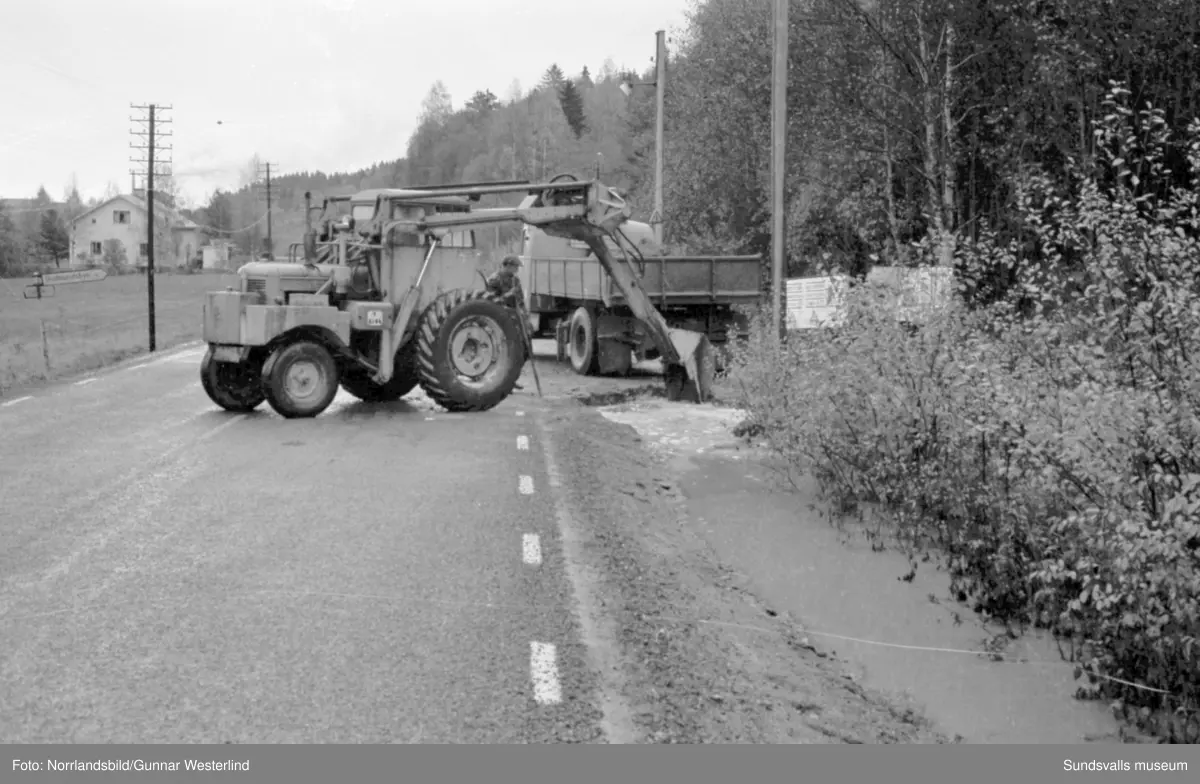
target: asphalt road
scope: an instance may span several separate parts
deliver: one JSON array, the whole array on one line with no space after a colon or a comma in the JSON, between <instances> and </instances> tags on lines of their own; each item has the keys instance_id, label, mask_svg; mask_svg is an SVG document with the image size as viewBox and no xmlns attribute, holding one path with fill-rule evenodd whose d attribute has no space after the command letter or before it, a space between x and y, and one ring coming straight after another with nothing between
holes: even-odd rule
<instances>
[{"instance_id":1,"label":"asphalt road","mask_svg":"<svg viewBox=\"0 0 1200 784\"><path fill-rule=\"evenodd\" d=\"M0 742L268 742L539 742L595 740L600 731L587 668L574 619L570 583L554 562L559 558L555 517L531 419L516 396L487 414L449 415L421 398L370 407L342 397L317 420L285 421L265 406L249 416L228 415L209 403L198 382L199 347L0 401Z\"/></svg>"},{"instance_id":2,"label":"asphalt road","mask_svg":"<svg viewBox=\"0 0 1200 784\"><path fill-rule=\"evenodd\" d=\"M694 534L671 469L654 461L632 431L578 404L662 384L647 367L627 379L583 379L545 358L538 363L546 398L538 398L528 367L519 391L490 413L447 414L417 392L395 404L367 405L342 396L318 419L286 421L264 406L251 415L230 415L208 401L197 380L201 346L134 360L98 374L0 397L0 743L369 743L373 742L536 743L853 743L940 742L941 736L854 683L827 654L811 647L796 623L762 603Z\"/></svg>"}]
</instances>

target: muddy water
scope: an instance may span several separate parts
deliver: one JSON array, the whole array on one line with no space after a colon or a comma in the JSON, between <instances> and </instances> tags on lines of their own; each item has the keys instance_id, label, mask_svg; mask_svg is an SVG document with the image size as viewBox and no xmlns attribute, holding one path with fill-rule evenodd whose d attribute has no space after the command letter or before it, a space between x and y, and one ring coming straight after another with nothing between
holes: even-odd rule
<instances>
[{"instance_id":1,"label":"muddy water","mask_svg":"<svg viewBox=\"0 0 1200 784\"><path fill-rule=\"evenodd\" d=\"M1000 629L988 627L967 608L948 599L949 579L930 564L920 564L914 576L909 560L895 551L874 552L860 530L839 530L809 505L815 504L811 486L789 492L779 489L778 475L768 469L761 454L737 447L728 430L740 418L737 411L651 401L600 408L606 418L634 426L652 449L665 455L680 471L692 522L727 563L743 572L762 598L805 626L810 642L844 660L866 684L892 693L898 700L919 710L949 736L959 735L967 743L1072 743L1115 740L1118 725L1101 703L1075 701L1072 667L1063 661L1053 640L1032 632L1001 647L999 657L991 655Z\"/></svg>"}]
</instances>

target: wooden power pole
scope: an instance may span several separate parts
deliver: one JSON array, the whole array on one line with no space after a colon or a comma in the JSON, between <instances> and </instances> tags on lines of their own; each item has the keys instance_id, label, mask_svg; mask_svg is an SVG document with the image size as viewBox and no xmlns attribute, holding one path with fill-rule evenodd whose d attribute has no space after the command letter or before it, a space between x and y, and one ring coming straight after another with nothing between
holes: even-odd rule
<instances>
[{"instance_id":1,"label":"wooden power pole","mask_svg":"<svg viewBox=\"0 0 1200 784\"><path fill-rule=\"evenodd\" d=\"M772 154L771 158L772 190L772 312L777 337L781 338L785 330L783 290L784 283L786 218L785 204L787 118L787 87L789 0L773 0L774 37L771 110L772 108Z\"/></svg>"},{"instance_id":2,"label":"wooden power pole","mask_svg":"<svg viewBox=\"0 0 1200 784\"><path fill-rule=\"evenodd\" d=\"M655 78L656 92L656 148L654 194L654 214L653 229L657 244L661 247L664 241L664 198L665 118L665 94L667 63L666 32L661 30L656 32L656 74Z\"/></svg>"},{"instance_id":3,"label":"wooden power pole","mask_svg":"<svg viewBox=\"0 0 1200 784\"><path fill-rule=\"evenodd\" d=\"M134 109L148 113L143 117L132 117L130 121L139 124L130 132L145 144L131 143L130 148L145 151L146 158L130 158L137 167L130 172L135 177L141 173L146 179L145 195L147 206L147 266L146 270L148 305L148 350L153 353L156 349L155 303L155 272L154 255L155 222L154 213L155 201L154 176L170 176L170 146L161 146L161 138L171 136L171 132L162 132L156 126L172 122L157 112L168 111L173 107L153 104L143 105L130 105Z\"/></svg>"},{"instance_id":4,"label":"wooden power pole","mask_svg":"<svg viewBox=\"0 0 1200 784\"><path fill-rule=\"evenodd\" d=\"M278 164L268 163L260 164L259 176L265 177L266 214L267 226L267 234L265 242L265 250L274 258L273 252L272 191L271 175L273 166L278 171Z\"/></svg>"}]
</instances>

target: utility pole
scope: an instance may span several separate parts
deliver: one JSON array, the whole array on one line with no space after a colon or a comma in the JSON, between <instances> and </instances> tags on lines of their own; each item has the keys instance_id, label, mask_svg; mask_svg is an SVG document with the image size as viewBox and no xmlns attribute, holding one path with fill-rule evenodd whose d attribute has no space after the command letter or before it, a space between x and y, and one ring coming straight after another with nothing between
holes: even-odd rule
<instances>
[{"instance_id":1,"label":"utility pole","mask_svg":"<svg viewBox=\"0 0 1200 784\"><path fill-rule=\"evenodd\" d=\"M272 166L278 171L278 164L266 163L260 165L258 176L265 176L265 187L267 214L267 236L265 242L265 250L273 256L272 213L272 205L271 176Z\"/></svg>"},{"instance_id":2,"label":"utility pole","mask_svg":"<svg viewBox=\"0 0 1200 784\"><path fill-rule=\"evenodd\" d=\"M665 30L656 31L655 80L648 82L634 82L632 73L618 85L626 97L630 97L634 87L645 86L653 86L656 90L656 155L654 181L654 210L650 219L656 242L661 246L663 242L663 223L664 203L663 192L665 145L665 92L667 57Z\"/></svg>"},{"instance_id":3,"label":"utility pole","mask_svg":"<svg viewBox=\"0 0 1200 784\"><path fill-rule=\"evenodd\" d=\"M663 224L664 204L663 190L665 145L665 92L667 57L665 31L659 29L656 33L656 75L655 79L656 89L656 151L654 197L654 213L652 221L656 242L661 248L664 236Z\"/></svg>"},{"instance_id":4,"label":"utility pole","mask_svg":"<svg viewBox=\"0 0 1200 784\"><path fill-rule=\"evenodd\" d=\"M130 118L132 122L141 124L146 130L132 129L131 134L146 144L130 144L131 149L144 150L147 158L130 158L131 162L145 168L131 170L131 175L143 174L146 179L147 227L147 252L148 346L150 352L156 351L154 240L155 231L154 204L154 176L170 176L170 146L161 146L160 137L170 137L172 133L159 131L156 126L172 122L155 112L168 111L173 107L153 104L131 105L132 109L148 112L148 116ZM155 153L159 153L157 163Z\"/></svg>"},{"instance_id":5,"label":"utility pole","mask_svg":"<svg viewBox=\"0 0 1200 784\"><path fill-rule=\"evenodd\" d=\"M772 313L777 341L783 337L786 322L783 317L783 285L785 261L785 198L787 119L787 87L789 0L773 0L774 37L771 109L772 107L772 292Z\"/></svg>"}]
</instances>

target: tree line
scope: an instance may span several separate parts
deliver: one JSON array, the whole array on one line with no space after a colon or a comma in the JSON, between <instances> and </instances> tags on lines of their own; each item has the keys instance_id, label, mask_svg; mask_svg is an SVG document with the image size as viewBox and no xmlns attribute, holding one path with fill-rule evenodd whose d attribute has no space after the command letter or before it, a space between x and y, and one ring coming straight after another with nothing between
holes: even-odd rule
<instances>
[{"instance_id":1,"label":"tree line","mask_svg":"<svg viewBox=\"0 0 1200 784\"><path fill-rule=\"evenodd\" d=\"M915 264L914 243L932 243L937 262L950 265L958 248L986 237L1020 244L1029 238L1019 204L1022 181L1041 173L1064 185L1095 163L1097 151L1091 128L1104 115L1103 96L1115 81L1129 86L1132 105L1160 107L1168 127L1181 133L1200 107L1200 5L1188 0L804 0L791 3L788 64L787 247L788 275L835 271L860 274L873 263ZM479 90L458 108L441 82L432 85L403 155L347 176L306 173L278 178L279 209L296 212L304 190L350 192L359 188L499 179L543 179L565 170L587 177L598 167L607 183L625 190L638 218L646 220L652 207L655 109L653 88L635 88L628 98L619 90L621 80L647 81L654 72L622 73L609 60L594 76L585 68L570 77L555 63L530 91L515 81L503 98ZM767 0L700 0L672 44L665 95L665 235L668 243L700 252L769 252L771 15ZM1176 184L1187 183L1186 151L1176 146L1165 154ZM996 270L991 285L1003 289L1013 270Z\"/></svg>"},{"instance_id":2,"label":"tree line","mask_svg":"<svg viewBox=\"0 0 1200 784\"><path fill-rule=\"evenodd\" d=\"M949 265L960 247L987 237L1020 244L1029 238L1019 205L1022 181L1043 173L1064 185L1096 162L1096 143L1090 129L1104 115L1103 97L1114 81L1127 85L1134 105L1160 107L1168 127L1180 132L1197 113L1200 36L1200 6L1190 0L798 0L790 4L786 197L788 275L835 271L860 274L873 263L915 264L914 243L932 243L937 261ZM514 81L503 97L479 90L458 106L440 81L430 86L416 128L398 157L349 173L297 172L274 179L272 227L277 252L302 239L304 191L320 197L368 188L503 179L545 179L563 171L590 177L598 168L605 182L624 190L639 219L648 220L653 202L655 89L637 87L628 98L618 89L622 80L648 81L654 72L623 73L609 60L594 74L553 64L530 90ZM698 252L761 252L769 251L771 14L767 0L698 0L672 42L665 94L665 238L673 246ZM205 206L186 214L249 253L261 248L266 233L264 193L251 160L239 188L214 193ZM1165 156L1178 185L1188 182L1185 151L1173 146ZM999 291L1013 279L1013 270L997 270L988 284ZM484 242L514 240L516 227Z\"/></svg>"},{"instance_id":3,"label":"tree line","mask_svg":"<svg viewBox=\"0 0 1200 784\"><path fill-rule=\"evenodd\" d=\"M295 172L272 178L272 232L276 253L285 252L289 244L301 241L304 222L304 192L312 192L317 205L322 197L351 194L364 189L478 181L547 179L563 171L591 177L599 166L603 176L615 186L631 186L630 167L641 164L636 158L640 135L629 128L628 115L635 103L653 101L653 94L626 99L619 88L620 81L633 75L621 73L610 59L593 75L586 65L570 76L556 63L548 67L538 84L527 90L515 79L502 99L489 90L476 91L459 109L442 82L433 83L422 104L417 127L396 160L377 162L358 171L345 173ZM240 188L213 193L204 207L188 214L217 236L230 238L244 254L261 250L266 232L264 183L252 184L256 161L249 162ZM514 242L521 230L516 226L493 232L481 232L478 241L485 249Z\"/></svg>"},{"instance_id":4,"label":"tree line","mask_svg":"<svg viewBox=\"0 0 1200 784\"><path fill-rule=\"evenodd\" d=\"M59 202L54 201L43 186L32 200L8 201L0 200L0 275L20 272L30 261L54 263L57 267L67 260L69 252L69 222L87 208L73 182L66 190L65 198Z\"/></svg>"},{"instance_id":5,"label":"tree line","mask_svg":"<svg viewBox=\"0 0 1200 784\"><path fill-rule=\"evenodd\" d=\"M931 243L937 263L951 265L958 247L988 238L1031 246L1023 262L1038 263L1019 201L1023 182L1043 174L1062 186L1095 169L1098 148L1092 126L1105 116L1104 96L1116 81L1127 85L1134 107L1156 106L1179 140L1198 108L1200 6L1189 0L806 0L790 3L788 70L787 247L790 274L830 269L857 275L872 263L913 264L913 243ZM771 19L765 0L705 0L696 5L672 68L666 99L666 208L668 235L751 252L769 249ZM1154 187L1189 182L1184 146L1170 146L1164 161L1175 177ZM636 192L645 193L649 186L645 169L634 169ZM991 282L1002 289L1013 270L994 270ZM1134 137L1126 143L1136 149L1145 141Z\"/></svg>"}]
</instances>

